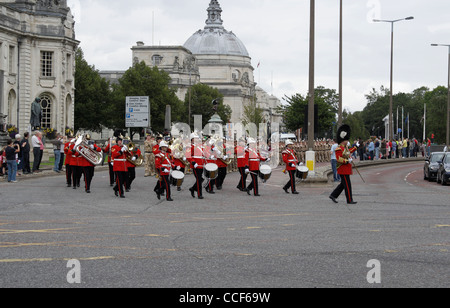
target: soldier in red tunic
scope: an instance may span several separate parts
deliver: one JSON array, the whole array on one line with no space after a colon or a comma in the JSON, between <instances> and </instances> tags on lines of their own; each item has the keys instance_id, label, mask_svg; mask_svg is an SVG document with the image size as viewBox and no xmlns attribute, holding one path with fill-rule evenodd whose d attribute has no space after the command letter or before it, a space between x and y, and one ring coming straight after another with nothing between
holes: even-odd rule
<instances>
[{"instance_id":1,"label":"soldier in red tunic","mask_svg":"<svg viewBox=\"0 0 450 308\"><path fill-rule=\"evenodd\" d=\"M260 154L257 149L257 143L253 138L249 138L249 149L247 153L249 164L249 169L252 180L251 184L248 186L247 191L248 195L251 195L250 191L254 189L254 196L259 197L260 195L259 193L258 178L260 170L260 161L270 161L270 159L263 158Z\"/></svg>"},{"instance_id":2,"label":"soldier in red tunic","mask_svg":"<svg viewBox=\"0 0 450 308\"><path fill-rule=\"evenodd\" d=\"M339 146L336 150L336 156L338 167L338 173L341 178L341 183L333 192L329 197L334 203L338 203L337 199L344 190L348 204L358 204L353 199L352 191L352 187L350 177L353 174L351 154L355 152L358 147L349 148L351 131L350 127L348 125L344 125L338 129L338 134L337 132Z\"/></svg>"},{"instance_id":3,"label":"soldier in red tunic","mask_svg":"<svg viewBox=\"0 0 450 308\"><path fill-rule=\"evenodd\" d=\"M120 196L120 198L125 198L124 187L126 179L127 165L126 155L127 147L123 146L123 142L122 138L118 137L115 146L111 150L111 154L113 162L113 169L115 173L116 183L113 189L116 196Z\"/></svg>"},{"instance_id":4,"label":"soldier in red tunic","mask_svg":"<svg viewBox=\"0 0 450 308\"><path fill-rule=\"evenodd\" d=\"M155 161L155 166L160 176L161 188L157 189L158 185L155 189L158 199L160 199L162 192L165 191L166 193L166 200L170 202L174 200L171 197L171 191L169 178L171 173L171 170L175 167L170 158L168 151L168 144L163 141L159 145L160 151L159 155Z\"/></svg>"},{"instance_id":5,"label":"soldier in red tunic","mask_svg":"<svg viewBox=\"0 0 450 308\"><path fill-rule=\"evenodd\" d=\"M240 180L237 186L237 190L238 189L241 191L246 191L247 187L246 182L249 171L248 150L248 149L245 145L245 140L241 139L240 139L235 149L235 154L237 158L237 165L240 175L241 175Z\"/></svg>"},{"instance_id":6,"label":"soldier in red tunic","mask_svg":"<svg viewBox=\"0 0 450 308\"><path fill-rule=\"evenodd\" d=\"M286 170L289 174L290 178L290 180L283 188L283 190L287 193L288 193L288 189L291 188L292 194L299 194L296 190L296 175L297 167L300 163L296 156L294 151L292 147L294 143L290 140L286 140L286 149L282 152L283 160L286 165Z\"/></svg>"},{"instance_id":7,"label":"soldier in red tunic","mask_svg":"<svg viewBox=\"0 0 450 308\"><path fill-rule=\"evenodd\" d=\"M202 195L202 189L204 165L204 150L199 136L194 132L191 136L191 142L192 144L190 152L187 156L188 161L191 163L191 168L193 171L196 181L194 185L189 189L193 198L195 198L195 193L197 191L198 199L205 199Z\"/></svg>"}]
</instances>

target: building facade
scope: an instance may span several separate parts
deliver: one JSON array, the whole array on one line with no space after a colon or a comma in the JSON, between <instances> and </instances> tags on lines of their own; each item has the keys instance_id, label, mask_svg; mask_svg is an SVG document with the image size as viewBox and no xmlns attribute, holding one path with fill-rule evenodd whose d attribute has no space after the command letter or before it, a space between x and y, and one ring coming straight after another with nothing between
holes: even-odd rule
<instances>
[{"instance_id":1,"label":"building facade","mask_svg":"<svg viewBox=\"0 0 450 308\"><path fill-rule=\"evenodd\" d=\"M74 128L75 53L79 43L75 38L74 20L66 0L2 0L0 4L0 113L7 115L6 123L17 127L20 132L30 131L31 104L38 96L41 100L42 114L41 128L48 128L63 132L66 127Z\"/></svg>"},{"instance_id":2,"label":"building facade","mask_svg":"<svg viewBox=\"0 0 450 308\"><path fill-rule=\"evenodd\" d=\"M254 79L254 68L251 62L251 58L244 44L232 31L228 31L224 28L221 16L222 10L217 0L211 0L207 12L206 26L192 35L183 46L146 46L143 42L139 42L131 48L133 63L144 61L150 67L157 67L167 72L172 79L171 86L177 89L177 95L180 100L184 101L190 86L201 83L217 89L224 95L224 103L232 108L231 123L238 123L242 121L245 106L255 100L264 111L264 118L269 122L277 122L282 126L282 117L277 112L277 108L281 103L279 99L265 92L262 88L258 87ZM113 76L121 76L121 72L100 72L101 76L113 82Z\"/></svg>"}]
</instances>

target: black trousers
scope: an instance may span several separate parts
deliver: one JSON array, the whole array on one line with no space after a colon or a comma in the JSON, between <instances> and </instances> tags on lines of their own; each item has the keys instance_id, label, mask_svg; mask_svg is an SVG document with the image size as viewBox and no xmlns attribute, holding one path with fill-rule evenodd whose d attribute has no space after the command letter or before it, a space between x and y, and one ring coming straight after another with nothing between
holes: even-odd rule
<instances>
[{"instance_id":1,"label":"black trousers","mask_svg":"<svg viewBox=\"0 0 450 308\"><path fill-rule=\"evenodd\" d=\"M120 171L115 171L116 184L115 185L113 189L114 191L119 193L121 195L119 196L124 196L124 187L126 183L127 173L128 172Z\"/></svg>"},{"instance_id":2,"label":"black trousers","mask_svg":"<svg viewBox=\"0 0 450 308\"><path fill-rule=\"evenodd\" d=\"M167 200L171 198L171 190L170 175L163 175L159 177L161 177L161 181L159 182L155 188L155 192L156 190L159 185L159 194L162 194L165 190L166 194L166 198Z\"/></svg>"},{"instance_id":3,"label":"black trousers","mask_svg":"<svg viewBox=\"0 0 450 308\"><path fill-rule=\"evenodd\" d=\"M135 179L136 178L136 174L135 167L129 167L128 170L127 175L128 173L126 184L126 189L129 190L131 189L131 185Z\"/></svg>"},{"instance_id":4,"label":"black trousers","mask_svg":"<svg viewBox=\"0 0 450 308\"><path fill-rule=\"evenodd\" d=\"M69 188L72 184L72 180L73 166L70 165L66 165L66 182Z\"/></svg>"},{"instance_id":5,"label":"black trousers","mask_svg":"<svg viewBox=\"0 0 450 308\"><path fill-rule=\"evenodd\" d=\"M296 170L291 170L293 171L288 171L290 178L289 182L285 185L283 189L286 190L288 190L290 187L293 193L294 192L296 191Z\"/></svg>"},{"instance_id":6,"label":"black trousers","mask_svg":"<svg viewBox=\"0 0 450 308\"><path fill-rule=\"evenodd\" d=\"M32 170L34 172L38 170L39 169L40 159L40 154L41 152L39 147L35 147L34 149L33 147L33 154L34 158Z\"/></svg>"},{"instance_id":7,"label":"black trousers","mask_svg":"<svg viewBox=\"0 0 450 308\"><path fill-rule=\"evenodd\" d=\"M197 192L199 197L202 196L202 187L204 179L203 178L203 169L195 169L194 167L193 172L193 173L196 179L196 181L192 187L191 190L195 191Z\"/></svg>"},{"instance_id":8,"label":"black trousers","mask_svg":"<svg viewBox=\"0 0 450 308\"><path fill-rule=\"evenodd\" d=\"M247 190L249 191L254 190L254 195L258 195L259 193L258 181L259 171L251 171L250 176L251 174L252 181L250 185L248 186Z\"/></svg>"},{"instance_id":9,"label":"black trousers","mask_svg":"<svg viewBox=\"0 0 450 308\"><path fill-rule=\"evenodd\" d=\"M333 197L336 199L340 196L343 191L345 191L346 199L347 199L347 203L353 202L352 189L351 181L350 179L350 175L340 175L341 178L341 182L339 186L335 189L331 195Z\"/></svg>"},{"instance_id":10,"label":"black trousers","mask_svg":"<svg viewBox=\"0 0 450 308\"><path fill-rule=\"evenodd\" d=\"M222 167L218 169L218 178L217 178L215 183L217 188L220 189L223 185L225 179L227 175L227 167Z\"/></svg>"},{"instance_id":11,"label":"black trousers","mask_svg":"<svg viewBox=\"0 0 450 308\"><path fill-rule=\"evenodd\" d=\"M91 166L86 166L88 167L83 167L83 171L85 182L85 189L86 191L90 191L91 183L94 176L95 167Z\"/></svg>"},{"instance_id":12,"label":"black trousers","mask_svg":"<svg viewBox=\"0 0 450 308\"><path fill-rule=\"evenodd\" d=\"M115 181L115 172L114 172L112 163L108 163L109 170L110 184L110 185L114 185Z\"/></svg>"},{"instance_id":13,"label":"black trousers","mask_svg":"<svg viewBox=\"0 0 450 308\"><path fill-rule=\"evenodd\" d=\"M73 166L72 164L72 182L73 188L80 187L80 181L82 173L82 167L78 166Z\"/></svg>"},{"instance_id":14,"label":"black trousers","mask_svg":"<svg viewBox=\"0 0 450 308\"><path fill-rule=\"evenodd\" d=\"M23 170L24 174L26 172L30 173L31 172L30 165L30 153L29 151L25 152L25 150L22 154L23 164Z\"/></svg>"},{"instance_id":15,"label":"black trousers","mask_svg":"<svg viewBox=\"0 0 450 308\"><path fill-rule=\"evenodd\" d=\"M247 185L246 184L247 176L248 176L245 172L246 167L239 167L239 172L241 176L240 180L237 186L239 188L237 189L245 190Z\"/></svg>"}]
</instances>

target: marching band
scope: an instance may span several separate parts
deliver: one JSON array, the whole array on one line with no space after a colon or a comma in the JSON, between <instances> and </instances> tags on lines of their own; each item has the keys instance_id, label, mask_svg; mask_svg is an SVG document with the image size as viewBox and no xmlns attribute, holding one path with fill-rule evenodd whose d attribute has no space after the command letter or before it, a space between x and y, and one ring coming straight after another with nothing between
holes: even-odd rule
<instances>
[{"instance_id":1,"label":"marching band","mask_svg":"<svg viewBox=\"0 0 450 308\"><path fill-rule=\"evenodd\" d=\"M156 175L158 180L155 186L154 191L159 201L163 195L168 202L173 201L172 186L180 192L187 172L191 170L196 182L189 188L192 198L204 199L203 194L203 189L210 194L216 194L215 189L221 190L227 175L227 169L231 162L230 155L235 155L240 176L239 182L236 188L240 191L256 197L260 196L259 179L266 183L272 175L272 168L267 164L271 159L270 151L262 151L257 140L253 138L241 138L230 148L225 139L213 135L203 143L201 135L195 132L190 135L190 143L185 144L181 138L165 141L163 136L159 136L148 138L145 144L145 157L129 138L124 138L121 133L116 133L101 147L95 144L89 135L68 136L68 141L64 146L64 151L66 155L66 185L76 190L80 185L81 176L84 175L85 192L90 194L92 181L96 165L103 164L105 159L103 155L107 156L109 171L110 184L116 197L125 198L125 192L129 192L136 175L136 167L143 165L145 160L145 177ZM308 170L298 158L293 148L294 143L289 140L285 143L286 148L281 152L283 161L286 166L282 173L289 175L289 181L282 188L285 193L299 194L295 185L308 177ZM348 175L344 183L329 197L335 202L341 191L345 189L348 202L352 202L351 186ZM347 168L347 161L342 159L341 169ZM251 183L247 186L247 177L251 177Z\"/></svg>"}]
</instances>

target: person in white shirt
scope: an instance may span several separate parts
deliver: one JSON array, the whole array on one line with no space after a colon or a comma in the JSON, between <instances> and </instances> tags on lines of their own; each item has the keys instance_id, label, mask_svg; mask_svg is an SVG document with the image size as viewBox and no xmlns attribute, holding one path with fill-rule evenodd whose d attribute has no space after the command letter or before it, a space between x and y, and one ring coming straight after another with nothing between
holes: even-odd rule
<instances>
[{"instance_id":1,"label":"person in white shirt","mask_svg":"<svg viewBox=\"0 0 450 308\"><path fill-rule=\"evenodd\" d=\"M40 161L41 157L40 159L41 151L40 152L41 147L41 143L40 134L42 134L38 131L36 131L31 139L31 145L33 149L33 154L34 158L32 172L36 172L38 169Z\"/></svg>"},{"instance_id":2,"label":"person in white shirt","mask_svg":"<svg viewBox=\"0 0 450 308\"><path fill-rule=\"evenodd\" d=\"M331 149L331 164L333 172L333 176L334 182L340 182L340 180L341 180L339 175L337 172L337 165L336 154L335 152L338 146L338 145L334 139L333 142Z\"/></svg>"}]
</instances>

